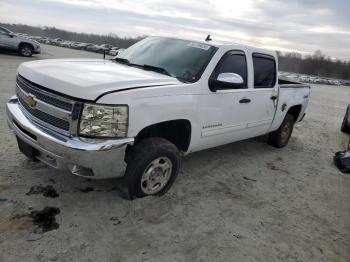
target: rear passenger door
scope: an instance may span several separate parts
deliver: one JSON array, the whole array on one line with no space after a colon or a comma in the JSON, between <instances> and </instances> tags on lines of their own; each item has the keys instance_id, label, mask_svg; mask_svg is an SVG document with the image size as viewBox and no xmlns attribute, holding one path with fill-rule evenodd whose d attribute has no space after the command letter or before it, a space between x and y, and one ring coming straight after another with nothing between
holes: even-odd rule
<instances>
[{"instance_id":1,"label":"rear passenger door","mask_svg":"<svg viewBox=\"0 0 350 262\"><path fill-rule=\"evenodd\" d=\"M274 57L269 55L257 53L251 53L253 67L254 85L250 95L251 101L254 106L253 108L255 117L254 121L248 122L248 128L254 128L257 134L258 135L266 133L270 127L274 117L278 99L277 63Z\"/></svg>"}]
</instances>

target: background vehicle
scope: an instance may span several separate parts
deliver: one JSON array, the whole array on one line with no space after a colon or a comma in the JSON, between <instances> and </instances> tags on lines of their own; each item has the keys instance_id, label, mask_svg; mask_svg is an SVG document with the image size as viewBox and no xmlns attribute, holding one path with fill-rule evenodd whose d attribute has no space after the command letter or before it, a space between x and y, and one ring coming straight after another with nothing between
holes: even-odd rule
<instances>
[{"instance_id":1,"label":"background vehicle","mask_svg":"<svg viewBox=\"0 0 350 262\"><path fill-rule=\"evenodd\" d=\"M109 52L110 55L112 56L116 56L124 51L126 49L121 48L117 48L115 49L111 49Z\"/></svg>"},{"instance_id":2,"label":"background vehicle","mask_svg":"<svg viewBox=\"0 0 350 262\"><path fill-rule=\"evenodd\" d=\"M60 44L60 43L64 42L64 40L59 38L56 38L52 40L51 43L51 44L59 46Z\"/></svg>"},{"instance_id":3,"label":"background vehicle","mask_svg":"<svg viewBox=\"0 0 350 262\"><path fill-rule=\"evenodd\" d=\"M39 43L37 41L33 40L20 36L17 35L5 28L1 27L0 28L0 49L5 50L12 51L16 51L21 55L26 57L30 57L34 54L38 54L41 52L41 48Z\"/></svg>"},{"instance_id":4,"label":"background vehicle","mask_svg":"<svg viewBox=\"0 0 350 262\"><path fill-rule=\"evenodd\" d=\"M88 43L79 43L75 45L76 50L77 49L84 50L89 46L93 44Z\"/></svg>"},{"instance_id":5,"label":"background vehicle","mask_svg":"<svg viewBox=\"0 0 350 262\"><path fill-rule=\"evenodd\" d=\"M130 198L164 194L170 188L178 173L182 155L269 133L269 143L279 149L287 145L295 123L303 119L309 99L310 86L277 79L278 61L276 52L235 44L222 44L206 41L202 42L171 38L149 37L130 47L112 60L89 59L45 60L23 63L18 70L16 94L7 104L8 122L18 138L19 147L24 154L33 159L37 159L55 168L67 169L76 175L92 178L124 177Z\"/></svg>"},{"instance_id":6,"label":"background vehicle","mask_svg":"<svg viewBox=\"0 0 350 262\"><path fill-rule=\"evenodd\" d=\"M346 112L343 119L341 127L341 131L345 133L350 133L350 105L349 105L346 110Z\"/></svg>"}]
</instances>

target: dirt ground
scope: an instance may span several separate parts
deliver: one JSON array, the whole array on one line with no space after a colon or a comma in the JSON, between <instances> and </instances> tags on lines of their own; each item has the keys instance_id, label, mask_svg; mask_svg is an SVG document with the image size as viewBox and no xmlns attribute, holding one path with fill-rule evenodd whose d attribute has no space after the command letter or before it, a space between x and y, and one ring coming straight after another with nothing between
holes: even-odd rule
<instances>
[{"instance_id":1,"label":"dirt ground","mask_svg":"<svg viewBox=\"0 0 350 262\"><path fill-rule=\"evenodd\" d=\"M8 129L6 122L5 103L14 92L16 67L22 62L34 59L76 57L102 57L102 55L43 45L44 53L36 57L29 59L7 54L0 54L0 122L1 145L0 153L0 262L15 261L161 261L257 261L262 262L287 261L350 262L350 175L343 175L334 167L332 159L334 152L345 149L349 137L339 131L346 106L350 101L350 87L312 86L311 100L305 120L296 126L289 147L279 150L268 146L263 138L248 140L197 153L184 158L180 175L169 193L160 198L150 198L128 201L120 197L117 189L118 180L91 181L48 168L42 164L29 162L18 150L15 138ZM33 223L33 211L40 211L45 207L55 207L57 225L43 234ZM56 191L52 198L42 192L48 185Z\"/></svg>"}]
</instances>

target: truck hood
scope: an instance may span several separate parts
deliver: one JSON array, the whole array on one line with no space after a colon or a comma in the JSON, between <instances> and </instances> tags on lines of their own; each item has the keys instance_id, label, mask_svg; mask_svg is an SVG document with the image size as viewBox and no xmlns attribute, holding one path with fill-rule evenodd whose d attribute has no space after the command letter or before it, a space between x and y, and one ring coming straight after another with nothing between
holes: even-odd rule
<instances>
[{"instance_id":1,"label":"truck hood","mask_svg":"<svg viewBox=\"0 0 350 262\"><path fill-rule=\"evenodd\" d=\"M18 69L18 74L32 82L47 88L72 97L88 100L95 100L100 96L106 93L132 88L171 85L182 83L175 78L157 73L117 63L109 60L95 59L50 59L22 63Z\"/></svg>"}]
</instances>

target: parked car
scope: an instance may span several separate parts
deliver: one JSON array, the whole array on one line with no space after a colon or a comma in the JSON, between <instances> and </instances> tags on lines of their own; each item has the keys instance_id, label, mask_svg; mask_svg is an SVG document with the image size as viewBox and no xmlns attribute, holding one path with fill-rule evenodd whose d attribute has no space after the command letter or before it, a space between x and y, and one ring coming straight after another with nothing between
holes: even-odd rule
<instances>
[{"instance_id":1,"label":"parked car","mask_svg":"<svg viewBox=\"0 0 350 262\"><path fill-rule=\"evenodd\" d=\"M111 49L114 47L111 45L107 44L103 44L101 45L100 46L100 47L105 49L106 51Z\"/></svg>"},{"instance_id":2,"label":"parked car","mask_svg":"<svg viewBox=\"0 0 350 262\"><path fill-rule=\"evenodd\" d=\"M111 47L112 46L107 44L104 44L100 45L96 45L93 51L102 53L106 52L104 53L108 53Z\"/></svg>"},{"instance_id":3,"label":"parked car","mask_svg":"<svg viewBox=\"0 0 350 262\"><path fill-rule=\"evenodd\" d=\"M116 48L111 49L109 51L109 55L114 56L116 56L118 53L118 49Z\"/></svg>"},{"instance_id":4,"label":"parked car","mask_svg":"<svg viewBox=\"0 0 350 262\"><path fill-rule=\"evenodd\" d=\"M112 49L109 51L109 55L113 56L117 56L118 54L123 52L125 49L121 48L117 49Z\"/></svg>"},{"instance_id":5,"label":"parked car","mask_svg":"<svg viewBox=\"0 0 350 262\"><path fill-rule=\"evenodd\" d=\"M350 106L349 104L347 108L342 122L341 129L342 132L347 133L349 134L350 132Z\"/></svg>"},{"instance_id":6,"label":"parked car","mask_svg":"<svg viewBox=\"0 0 350 262\"><path fill-rule=\"evenodd\" d=\"M97 52L100 50L100 46L93 44L86 47L87 52L88 51Z\"/></svg>"},{"instance_id":7,"label":"parked car","mask_svg":"<svg viewBox=\"0 0 350 262\"><path fill-rule=\"evenodd\" d=\"M295 124L303 119L309 99L310 87L306 85L277 79L278 60L276 52L235 44L220 44L207 41L195 41L171 38L149 37L127 49L113 60L69 59L42 60L23 63L18 67L16 94L7 104L7 119L18 140L19 149L29 158L39 160L52 167L70 171L75 175L91 178L107 178L124 176L125 182L130 198L164 194L170 188L178 174L182 155L262 135L269 134L269 143L278 148L286 147Z\"/></svg>"},{"instance_id":8,"label":"parked car","mask_svg":"<svg viewBox=\"0 0 350 262\"><path fill-rule=\"evenodd\" d=\"M55 45L59 46L63 41L64 43L64 40L59 38L56 38L54 39L50 42L54 45Z\"/></svg>"},{"instance_id":9,"label":"parked car","mask_svg":"<svg viewBox=\"0 0 350 262\"><path fill-rule=\"evenodd\" d=\"M19 54L23 56L28 57L32 56L34 54L39 54L41 53L41 49L40 44L36 41L17 35L9 30L3 27L0 27L0 49L2 50L15 51L19 53Z\"/></svg>"},{"instance_id":10,"label":"parked car","mask_svg":"<svg viewBox=\"0 0 350 262\"><path fill-rule=\"evenodd\" d=\"M86 48L87 47L93 44L85 43L77 43L74 47L74 48L82 50L85 50Z\"/></svg>"},{"instance_id":11,"label":"parked car","mask_svg":"<svg viewBox=\"0 0 350 262\"><path fill-rule=\"evenodd\" d=\"M64 41L60 43L59 42L59 46L68 48L72 47L73 43L74 42L68 41Z\"/></svg>"}]
</instances>

